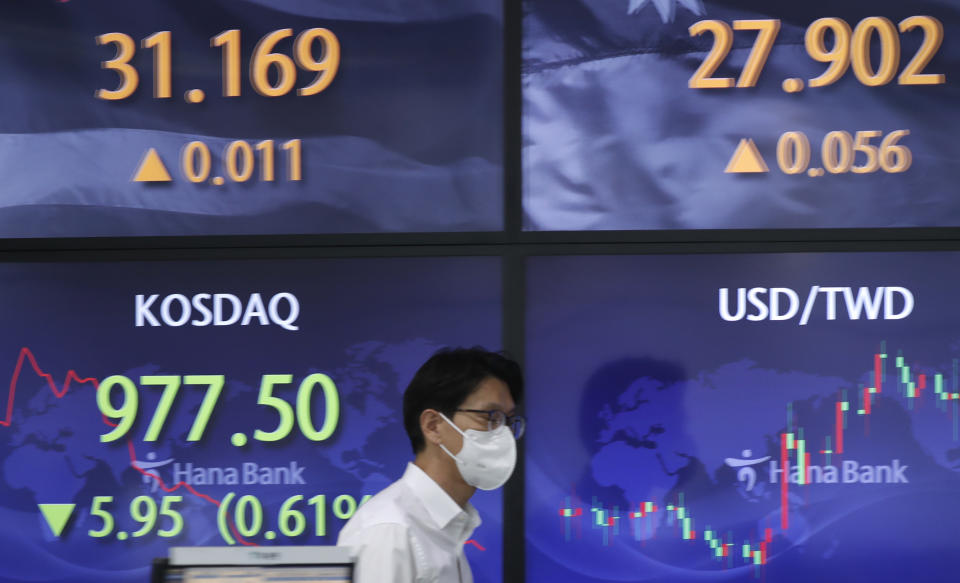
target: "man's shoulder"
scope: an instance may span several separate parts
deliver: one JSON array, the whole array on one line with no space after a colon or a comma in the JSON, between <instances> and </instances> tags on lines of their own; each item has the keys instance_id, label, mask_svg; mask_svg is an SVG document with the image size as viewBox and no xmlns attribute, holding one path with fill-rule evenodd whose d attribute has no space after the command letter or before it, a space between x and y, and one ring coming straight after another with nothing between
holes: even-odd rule
<instances>
[{"instance_id":1,"label":"man's shoulder","mask_svg":"<svg viewBox=\"0 0 960 583\"><path fill-rule=\"evenodd\" d=\"M344 534L366 530L379 525L394 525L407 529L411 522L410 518L411 512L415 512L415 501L411 499L410 493L407 487L403 484L402 480L398 480L375 495L359 507L354 515L343 529Z\"/></svg>"},{"instance_id":2,"label":"man's shoulder","mask_svg":"<svg viewBox=\"0 0 960 583\"><path fill-rule=\"evenodd\" d=\"M409 491L400 479L372 497L358 508L355 516L361 516L369 521L377 521L380 517L391 518L386 522L393 522L397 519L407 516L409 505Z\"/></svg>"}]
</instances>

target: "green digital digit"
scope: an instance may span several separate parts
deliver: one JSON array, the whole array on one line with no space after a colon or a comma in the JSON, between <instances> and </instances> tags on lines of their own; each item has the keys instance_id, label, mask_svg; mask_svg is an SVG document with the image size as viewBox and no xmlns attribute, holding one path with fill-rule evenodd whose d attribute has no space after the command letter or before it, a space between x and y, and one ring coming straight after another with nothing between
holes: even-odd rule
<instances>
[{"instance_id":1,"label":"green digital digit","mask_svg":"<svg viewBox=\"0 0 960 583\"><path fill-rule=\"evenodd\" d=\"M130 506L130 514L133 519L143 525L140 529L130 534L134 537L139 537L144 535L151 531L155 525L158 511L156 503L152 497L145 495L141 495L132 500ZM142 511L142 506L146 506L146 512Z\"/></svg>"},{"instance_id":2,"label":"green digital digit","mask_svg":"<svg viewBox=\"0 0 960 583\"><path fill-rule=\"evenodd\" d=\"M202 436L213 413L216 404L225 384L225 375L188 375L184 377L184 384L191 385L207 385L208 389L205 395L195 420L187 437L187 441L199 441Z\"/></svg>"},{"instance_id":3,"label":"green digital digit","mask_svg":"<svg viewBox=\"0 0 960 583\"><path fill-rule=\"evenodd\" d=\"M330 377L321 373L315 373L304 379L299 388L297 396L297 421L304 436L313 441L323 441L329 438L335 430L339 421L340 407L338 391L336 385ZM318 432L312 423L311 405L313 390L318 383L323 389L325 404L325 413L323 425Z\"/></svg>"},{"instance_id":4,"label":"green digital digit","mask_svg":"<svg viewBox=\"0 0 960 583\"><path fill-rule=\"evenodd\" d=\"M100 436L100 441L105 443L114 441L126 435L134 423L137 415L138 405L138 391L136 385L129 378L119 375L114 375L103 380L99 385L96 396L97 405L101 413L108 418L120 420L113 430ZM112 389L119 385L123 390L123 403L118 409L111 404Z\"/></svg>"},{"instance_id":5,"label":"green digital digit","mask_svg":"<svg viewBox=\"0 0 960 583\"><path fill-rule=\"evenodd\" d=\"M103 522L102 528L98 530L89 530L88 535L92 537L99 538L106 537L112 532L114 525L114 520L111 514L100 507L104 504L108 504L113 502L113 496L97 496L93 498L90 512L91 516L97 516L101 518Z\"/></svg>"},{"instance_id":6,"label":"green digital digit","mask_svg":"<svg viewBox=\"0 0 960 583\"><path fill-rule=\"evenodd\" d=\"M140 376L140 382L141 386L163 386L164 390L156 410L145 434L144 441L156 441L168 416L180 387L180 376Z\"/></svg>"},{"instance_id":7,"label":"green digital digit","mask_svg":"<svg viewBox=\"0 0 960 583\"><path fill-rule=\"evenodd\" d=\"M316 532L316 536L321 537L326 535L326 499L325 495L316 495L308 500L308 504L315 506Z\"/></svg>"},{"instance_id":8,"label":"green digital digit","mask_svg":"<svg viewBox=\"0 0 960 583\"><path fill-rule=\"evenodd\" d=\"M280 510L278 522L279 530L284 536L295 537L303 533L306 527L306 520L304 514L298 510L293 509L292 506L303 499L304 495L297 495L289 498L285 501ZM292 517L294 526L288 526Z\"/></svg>"},{"instance_id":9,"label":"green digital digit","mask_svg":"<svg viewBox=\"0 0 960 583\"><path fill-rule=\"evenodd\" d=\"M172 520L172 524L171 528L165 530L161 529L157 531L157 535L164 538L175 537L183 530L184 524L182 516L178 511L171 508L171 504L182 501L183 497L179 495L172 496L164 496L162 500L159 515L169 516Z\"/></svg>"},{"instance_id":10,"label":"green digital digit","mask_svg":"<svg viewBox=\"0 0 960 583\"><path fill-rule=\"evenodd\" d=\"M276 429L270 433L257 429L254 433L254 439L260 441L271 442L280 440L289 435L294 425L294 411L290 404L282 399L272 395L272 391L275 384L290 384L293 379L292 375L263 375L259 396L257 404L269 406L277 410L280 420Z\"/></svg>"},{"instance_id":11,"label":"green digital digit","mask_svg":"<svg viewBox=\"0 0 960 583\"><path fill-rule=\"evenodd\" d=\"M334 501L332 508L333 514L340 519L347 520L353 516L357 508L357 502L351 495L344 494L337 497ZM344 503L346 503L346 509L344 509Z\"/></svg>"},{"instance_id":12,"label":"green digital digit","mask_svg":"<svg viewBox=\"0 0 960 583\"><path fill-rule=\"evenodd\" d=\"M245 537L252 537L257 535L262 527L263 517L263 511L262 506L258 499L252 495L245 495L240 498L237 503L234 519L238 532ZM251 518L248 524L247 511L248 506L251 510Z\"/></svg>"}]
</instances>

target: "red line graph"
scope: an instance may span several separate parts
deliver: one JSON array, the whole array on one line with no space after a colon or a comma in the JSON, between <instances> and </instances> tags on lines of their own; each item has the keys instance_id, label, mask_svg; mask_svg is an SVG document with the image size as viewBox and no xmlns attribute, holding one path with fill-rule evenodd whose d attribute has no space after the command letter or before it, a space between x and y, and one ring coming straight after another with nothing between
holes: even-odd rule
<instances>
[{"instance_id":1,"label":"red line graph","mask_svg":"<svg viewBox=\"0 0 960 583\"><path fill-rule=\"evenodd\" d=\"M51 391L57 399L63 398L70 389L72 383L85 384L90 383L99 391L99 381L93 377L83 378L73 368L67 372L62 388L58 388L52 376L40 368L32 351L27 347L21 347L16 364L10 383L5 417L0 424L7 427L11 426L14 404L19 380L22 373L24 363L29 362L30 366L36 375L44 379ZM136 464L137 458L132 440L128 439L127 446L131 466L142 475L147 476L154 480L164 492L171 493L182 487L195 496L219 507L220 501L199 492L190 485L184 482L180 482L168 487L159 475L144 470ZM257 546L256 544L244 540L238 533L234 524L230 520L230 526L236 539L242 544L248 546ZM108 425L116 426L104 417L103 421Z\"/></svg>"},{"instance_id":2,"label":"red line graph","mask_svg":"<svg viewBox=\"0 0 960 583\"><path fill-rule=\"evenodd\" d=\"M80 377L73 369L69 370L63 383L62 389L58 389L51 375L43 372L29 348L23 347L20 351L14 372L10 382L5 418L0 421L0 425L9 427L11 423L14 403L19 378L21 374L24 362L28 360L36 375L46 380L47 384L54 396L60 400L68 391L72 382L83 383L92 383L96 389L100 387L97 379Z\"/></svg>"}]
</instances>

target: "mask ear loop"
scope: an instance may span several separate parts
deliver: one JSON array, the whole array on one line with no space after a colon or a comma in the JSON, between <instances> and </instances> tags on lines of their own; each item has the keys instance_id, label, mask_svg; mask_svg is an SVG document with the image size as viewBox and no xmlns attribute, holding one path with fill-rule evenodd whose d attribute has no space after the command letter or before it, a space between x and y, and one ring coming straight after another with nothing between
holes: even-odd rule
<instances>
[{"instance_id":1,"label":"mask ear loop","mask_svg":"<svg viewBox=\"0 0 960 583\"><path fill-rule=\"evenodd\" d=\"M466 434L441 412L436 412L452 427L459 433L463 436L464 440L466 440ZM447 448L443 443L438 444L440 448L458 464L462 464L463 462Z\"/></svg>"},{"instance_id":2,"label":"mask ear loop","mask_svg":"<svg viewBox=\"0 0 960 583\"><path fill-rule=\"evenodd\" d=\"M441 412L437 411L438 415L448 423L452 427L465 438L466 434L457 426Z\"/></svg>"}]
</instances>

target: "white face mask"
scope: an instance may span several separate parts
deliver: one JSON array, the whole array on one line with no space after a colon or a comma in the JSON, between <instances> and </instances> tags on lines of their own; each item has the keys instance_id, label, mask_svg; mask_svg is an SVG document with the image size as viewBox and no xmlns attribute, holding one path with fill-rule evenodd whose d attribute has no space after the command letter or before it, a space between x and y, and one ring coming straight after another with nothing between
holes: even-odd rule
<instances>
[{"instance_id":1,"label":"white face mask","mask_svg":"<svg viewBox=\"0 0 960 583\"><path fill-rule=\"evenodd\" d=\"M464 432L440 412L440 416L463 436L463 446L459 453L454 455L441 443L440 447L455 461L463 479L470 485L482 490L493 490L502 486L512 474L516 461L516 442L509 427L505 425L494 430L484 431L468 429Z\"/></svg>"}]
</instances>

